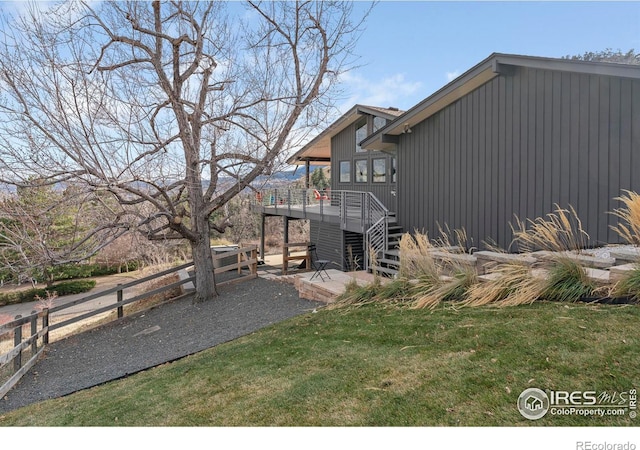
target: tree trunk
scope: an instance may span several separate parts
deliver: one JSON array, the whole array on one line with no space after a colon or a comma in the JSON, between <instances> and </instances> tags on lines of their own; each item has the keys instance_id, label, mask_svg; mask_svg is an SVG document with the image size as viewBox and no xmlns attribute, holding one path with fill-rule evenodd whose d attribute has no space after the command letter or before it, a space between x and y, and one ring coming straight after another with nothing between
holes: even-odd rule
<instances>
[{"instance_id":1,"label":"tree trunk","mask_svg":"<svg viewBox=\"0 0 640 450\"><path fill-rule=\"evenodd\" d=\"M198 303L206 301L217 296L215 281L213 259L210 247L209 234L209 224L207 219L198 214L194 219L199 222L197 226L199 231L197 240L191 244L194 265L196 272L196 293L193 302Z\"/></svg>"}]
</instances>

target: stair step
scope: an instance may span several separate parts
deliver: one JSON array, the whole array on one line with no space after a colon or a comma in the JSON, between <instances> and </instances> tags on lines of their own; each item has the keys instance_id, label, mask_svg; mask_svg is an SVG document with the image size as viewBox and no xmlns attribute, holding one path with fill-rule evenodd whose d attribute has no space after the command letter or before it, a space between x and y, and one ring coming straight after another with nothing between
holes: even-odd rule
<instances>
[{"instance_id":1,"label":"stair step","mask_svg":"<svg viewBox=\"0 0 640 450\"><path fill-rule=\"evenodd\" d=\"M372 269L376 271L374 272L386 274L394 276L397 275L398 271L393 269L377 266Z\"/></svg>"},{"instance_id":2,"label":"stair step","mask_svg":"<svg viewBox=\"0 0 640 450\"><path fill-rule=\"evenodd\" d=\"M405 233L395 233L391 234L392 233L388 234L388 239L397 239L397 240L401 239L404 234Z\"/></svg>"},{"instance_id":3,"label":"stair step","mask_svg":"<svg viewBox=\"0 0 640 450\"><path fill-rule=\"evenodd\" d=\"M392 265L398 267L399 267L400 263L400 261L392 259L389 259L384 258L377 260L378 265L379 264L383 264Z\"/></svg>"},{"instance_id":4,"label":"stair step","mask_svg":"<svg viewBox=\"0 0 640 450\"><path fill-rule=\"evenodd\" d=\"M391 232L401 232L403 231L403 227L398 225L394 225L392 226L388 226L388 231Z\"/></svg>"},{"instance_id":5,"label":"stair step","mask_svg":"<svg viewBox=\"0 0 640 450\"><path fill-rule=\"evenodd\" d=\"M385 256L391 256L399 258L400 256L400 250L397 250L393 249L395 250L389 250L385 251Z\"/></svg>"}]
</instances>

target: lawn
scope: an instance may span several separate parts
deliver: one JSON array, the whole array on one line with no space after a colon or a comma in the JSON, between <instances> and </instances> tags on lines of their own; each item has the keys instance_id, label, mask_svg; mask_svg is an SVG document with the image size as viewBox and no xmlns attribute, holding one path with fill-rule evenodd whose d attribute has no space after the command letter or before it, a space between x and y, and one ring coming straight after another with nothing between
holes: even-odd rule
<instances>
[{"instance_id":1,"label":"lawn","mask_svg":"<svg viewBox=\"0 0 640 450\"><path fill-rule=\"evenodd\" d=\"M0 426L426 426L638 426L640 418L631 419L629 415L598 417L548 415L534 422L521 416L516 406L519 394L528 387L567 391L621 392L640 387L640 309L637 305L603 306L538 302L528 306L501 308L486 307L455 309L448 306L430 310L414 310L394 305L372 305L326 310L296 318L218 347L119 381L8 413L0 417Z\"/></svg>"}]
</instances>

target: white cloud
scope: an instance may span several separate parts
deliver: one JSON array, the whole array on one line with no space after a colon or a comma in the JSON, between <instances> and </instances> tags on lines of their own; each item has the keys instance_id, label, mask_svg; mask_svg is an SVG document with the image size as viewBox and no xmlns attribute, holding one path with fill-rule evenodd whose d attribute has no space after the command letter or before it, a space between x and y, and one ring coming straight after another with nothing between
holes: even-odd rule
<instances>
[{"instance_id":1,"label":"white cloud","mask_svg":"<svg viewBox=\"0 0 640 450\"><path fill-rule=\"evenodd\" d=\"M451 72L446 72L446 77L448 82L452 81L460 75L460 70L457 69Z\"/></svg>"},{"instance_id":2,"label":"white cloud","mask_svg":"<svg viewBox=\"0 0 640 450\"><path fill-rule=\"evenodd\" d=\"M344 112L356 104L385 107L395 106L401 109L406 109L417 102L416 97L422 87L422 82L406 80L404 74L398 73L389 76L379 80L371 80L362 75L355 73L348 72L341 75L341 81L348 96L341 109Z\"/></svg>"}]
</instances>

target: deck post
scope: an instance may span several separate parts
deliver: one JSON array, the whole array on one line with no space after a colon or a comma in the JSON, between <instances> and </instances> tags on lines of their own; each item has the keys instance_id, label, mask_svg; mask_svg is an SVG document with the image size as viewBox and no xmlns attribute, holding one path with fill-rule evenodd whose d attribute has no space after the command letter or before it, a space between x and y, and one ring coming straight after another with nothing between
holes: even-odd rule
<instances>
[{"instance_id":1,"label":"deck post","mask_svg":"<svg viewBox=\"0 0 640 450\"><path fill-rule=\"evenodd\" d=\"M250 266L250 273L253 275L257 275L257 248L253 247L251 251L251 260L254 261Z\"/></svg>"},{"instance_id":2,"label":"deck post","mask_svg":"<svg viewBox=\"0 0 640 450\"><path fill-rule=\"evenodd\" d=\"M310 188L310 161L307 159L305 162L305 188L308 189Z\"/></svg>"},{"instance_id":3,"label":"deck post","mask_svg":"<svg viewBox=\"0 0 640 450\"><path fill-rule=\"evenodd\" d=\"M43 310L42 321L42 329L46 329L45 333L43 337L43 344L49 344L49 333L48 329L49 325L49 310L50 309L46 308Z\"/></svg>"},{"instance_id":4,"label":"deck post","mask_svg":"<svg viewBox=\"0 0 640 450\"><path fill-rule=\"evenodd\" d=\"M283 216L283 237L284 243L289 243L289 217L285 216Z\"/></svg>"},{"instance_id":5,"label":"deck post","mask_svg":"<svg viewBox=\"0 0 640 450\"><path fill-rule=\"evenodd\" d=\"M263 212L263 214L261 214L261 222L260 243L260 257L264 262L265 248L265 222L266 216Z\"/></svg>"},{"instance_id":6,"label":"deck post","mask_svg":"<svg viewBox=\"0 0 640 450\"><path fill-rule=\"evenodd\" d=\"M14 347L19 347L22 341L22 325L18 325L18 326L14 328ZM14 359L14 372L18 372L22 366L22 349L16 355ZM20 315L15 316L15 320L21 319L23 317Z\"/></svg>"},{"instance_id":7,"label":"deck post","mask_svg":"<svg viewBox=\"0 0 640 450\"><path fill-rule=\"evenodd\" d=\"M32 338L37 335L37 320L38 318L37 311L33 310L31 313L31 318L30 322L31 328L31 338ZM32 342L31 348L32 356L36 354L37 352L37 347L38 341L36 337Z\"/></svg>"},{"instance_id":8,"label":"deck post","mask_svg":"<svg viewBox=\"0 0 640 450\"><path fill-rule=\"evenodd\" d=\"M117 292L117 303L121 303L123 300L123 290L121 289L120 288ZM124 315L122 306L119 306L117 309L117 316L119 319L123 317ZM117 286L121 286L120 282Z\"/></svg>"}]
</instances>

